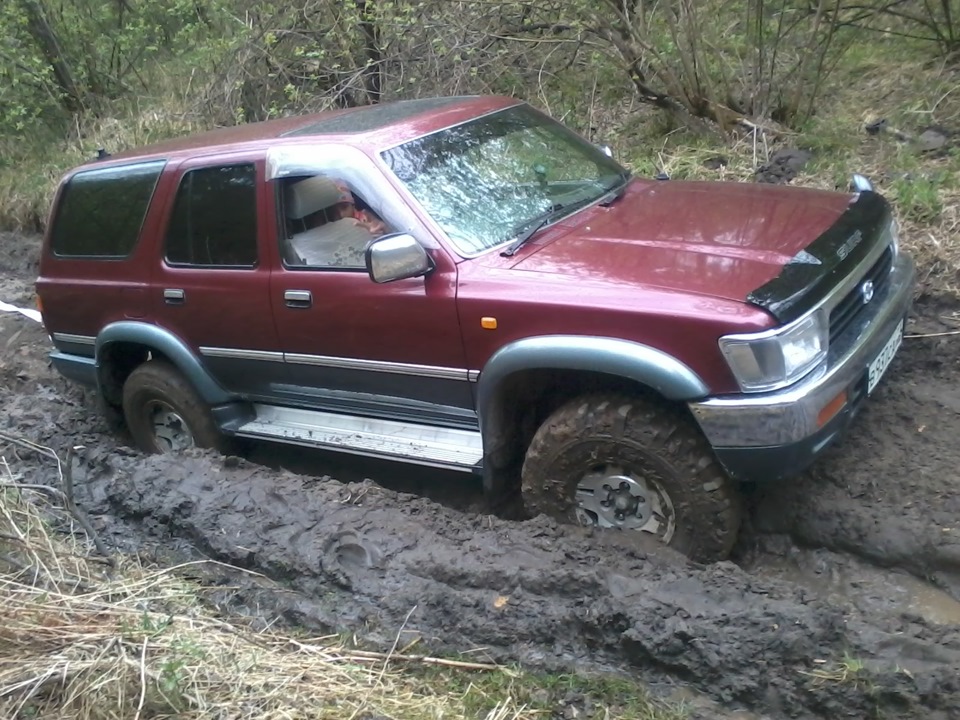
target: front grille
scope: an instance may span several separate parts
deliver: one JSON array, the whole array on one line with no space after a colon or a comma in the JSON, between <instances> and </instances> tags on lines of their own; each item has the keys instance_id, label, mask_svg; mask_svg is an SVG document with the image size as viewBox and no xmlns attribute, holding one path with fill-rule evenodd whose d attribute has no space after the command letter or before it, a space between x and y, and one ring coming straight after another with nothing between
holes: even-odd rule
<instances>
[{"instance_id":1,"label":"front grille","mask_svg":"<svg viewBox=\"0 0 960 720\"><path fill-rule=\"evenodd\" d=\"M831 344L855 321L868 305L864 303L862 289L865 282L869 280L873 282L875 297L881 295L889 282L893 259L893 246L888 246L859 282L832 310L829 317L829 335Z\"/></svg>"}]
</instances>

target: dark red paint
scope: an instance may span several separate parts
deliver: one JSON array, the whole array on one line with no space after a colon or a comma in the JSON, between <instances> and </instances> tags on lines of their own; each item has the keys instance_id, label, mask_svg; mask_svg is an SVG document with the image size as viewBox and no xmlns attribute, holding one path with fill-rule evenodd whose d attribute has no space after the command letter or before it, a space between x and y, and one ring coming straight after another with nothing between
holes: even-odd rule
<instances>
[{"instance_id":1,"label":"dark red paint","mask_svg":"<svg viewBox=\"0 0 960 720\"><path fill-rule=\"evenodd\" d=\"M691 366L717 394L737 389L716 343L721 334L765 329L774 325L771 315L745 302L746 294L779 274L780 268L833 222L850 201L847 194L744 184L634 180L624 196L609 207L592 206L540 232L513 257L501 257L496 249L474 258L460 257L418 207L423 232L434 236L441 247L429 250L437 266L427 277L377 286L362 271L286 270L279 259L274 185L264 179L264 152L275 145L351 144L377 159L381 149L516 103L510 98L470 98L440 111L363 134L281 137L282 133L306 126L320 116L307 116L226 129L132 151L98 162L98 166L151 157L168 158L137 249L126 261L52 260L47 239L37 286L48 331L95 335L109 322L135 317L166 327L193 347L208 346L303 353L479 370L499 347L523 337L551 334L608 336L640 342L663 350ZM253 270L171 268L161 260L163 237L179 177L186 168L218 164L226 156L258 161L259 265ZM286 308L282 293L297 289L311 290L314 300L309 310ZM165 287L184 288L190 303L180 308L165 305L161 296ZM496 317L497 330L481 329L481 317Z\"/></svg>"}]
</instances>

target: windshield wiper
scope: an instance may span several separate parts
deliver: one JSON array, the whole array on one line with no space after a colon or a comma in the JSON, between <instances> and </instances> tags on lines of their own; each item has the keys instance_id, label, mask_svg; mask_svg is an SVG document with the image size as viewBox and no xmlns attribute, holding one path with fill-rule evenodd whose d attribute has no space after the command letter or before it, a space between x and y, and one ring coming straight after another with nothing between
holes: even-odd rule
<instances>
[{"instance_id":1,"label":"windshield wiper","mask_svg":"<svg viewBox=\"0 0 960 720\"><path fill-rule=\"evenodd\" d=\"M603 197L600 201L599 205L606 207L611 205L623 196L631 178L631 174L628 169L620 175L618 184L611 188Z\"/></svg>"},{"instance_id":2,"label":"windshield wiper","mask_svg":"<svg viewBox=\"0 0 960 720\"><path fill-rule=\"evenodd\" d=\"M520 247L529 240L542 228L559 212L565 207L560 204L556 204L543 213L520 223L514 229L513 233L519 233L514 241L505 249L499 255L506 257L514 255Z\"/></svg>"}]
</instances>

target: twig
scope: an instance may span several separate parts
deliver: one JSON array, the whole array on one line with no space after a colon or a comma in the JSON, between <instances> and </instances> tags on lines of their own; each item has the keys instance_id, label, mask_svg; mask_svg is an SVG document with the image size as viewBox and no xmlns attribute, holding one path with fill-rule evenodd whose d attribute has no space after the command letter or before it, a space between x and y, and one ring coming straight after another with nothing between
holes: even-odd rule
<instances>
[{"instance_id":1,"label":"twig","mask_svg":"<svg viewBox=\"0 0 960 720\"><path fill-rule=\"evenodd\" d=\"M951 336L960 335L960 330L955 330L953 331L948 331L933 333L918 334L904 335L904 339L928 338L947 336Z\"/></svg>"},{"instance_id":2,"label":"twig","mask_svg":"<svg viewBox=\"0 0 960 720\"><path fill-rule=\"evenodd\" d=\"M63 476L61 460L56 452L51 448L37 444L23 438L13 436L4 432L0 432L0 439L33 451L41 455L52 458L57 464L58 475L62 481Z\"/></svg>"},{"instance_id":3,"label":"twig","mask_svg":"<svg viewBox=\"0 0 960 720\"><path fill-rule=\"evenodd\" d=\"M74 503L74 492L72 472L74 448L70 446L67 451L66 466L63 475L64 494L67 508L91 538L100 554L109 561L110 566L114 567L115 563L108 550L98 534L95 530L84 512Z\"/></svg>"},{"instance_id":4,"label":"twig","mask_svg":"<svg viewBox=\"0 0 960 720\"><path fill-rule=\"evenodd\" d=\"M97 550L105 559L111 567L115 567L115 562L104 543L84 513L74 502L73 493L72 463L74 450L73 446L67 449L66 470L58 455L53 449L16 437L0 432L0 439L29 449L43 456L50 457L56 461L59 475L64 491L48 485L17 483L0 483L0 487L11 487L21 489L30 489L48 493L62 500L66 508L81 526L93 542Z\"/></svg>"},{"instance_id":5,"label":"twig","mask_svg":"<svg viewBox=\"0 0 960 720\"><path fill-rule=\"evenodd\" d=\"M389 652L384 659L383 666L377 680L377 684L379 685L386 671L392 656L396 650L405 627L411 616L418 606L415 604L407 614L397 633L392 646Z\"/></svg>"},{"instance_id":6,"label":"twig","mask_svg":"<svg viewBox=\"0 0 960 720\"><path fill-rule=\"evenodd\" d=\"M8 563L12 567L16 568L23 572L32 574L31 584L36 585L43 582L46 589L50 591L60 592L60 582L70 582L74 588L84 593L93 593L93 587L84 579L70 573L62 573L58 579L54 579L46 569L37 564L26 563L8 554L0 554L0 561Z\"/></svg>"},{"instance_id":7,"label":"twig","mask_svg":"<svg viewBox=\"0 0 960 720\"><path fill-rule=\"evenodd\" d=\"M23 562L11 555L4 553L0 554L0 561L4 562L12 567L24 572L32 570L36 573L37 568L36 567Z\"/></svg>"},{"instance_id":8,"label":"twig","mask_svg":"<svg viewBox=\"0 0 960 720\"><path fill-rule=\"evenodd\" d=\"M10 482L0 482L0 488L24 490L31 490L43 492L62 501L66 500L64 493L58 489L48 485L28 483Z\"/></svg>"},{"instance_id":9,"label":"twig","mask_svg":"<svg viewBox=\"0 0 960 720\"><path fill-rule=\"evenodd\" d=\"M63 556L82 559L88 562L93 562L103 564L112 565L112 558L103 558L63 551L58 552ZM19 543L29 548L31 544L28 540L11 534L0 532L0 540L5 540Z\"/></svg>"},{"instance_id":10,"label":"twig","mask_svg":"<svg viewBox=\"0 0 960 720\"><path fill-rule=\"evenodd\" d=\"M140 663L140 693L138 705L134 720L139 720L145 703L146 687L146 655L148 638L144 637L141 654Z\"/></svg>"}]
</instances>

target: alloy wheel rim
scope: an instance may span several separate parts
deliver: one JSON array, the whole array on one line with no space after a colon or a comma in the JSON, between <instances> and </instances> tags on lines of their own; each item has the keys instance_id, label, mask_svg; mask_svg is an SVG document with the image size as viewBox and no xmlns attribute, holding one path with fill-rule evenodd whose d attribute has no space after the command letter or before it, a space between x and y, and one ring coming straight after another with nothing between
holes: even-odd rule
<instances>
[{"instance_id":1,"label":"alloy wheel rim","mask_svg":"<svg viewBox=\"0 0 960 720\"><path fill-rule=\"evenodd\" d=\"M576 487L577 519L580 525L646 532L652 534L665 543L669 543L676 531L676 513L670 496L658 481L650 477L631 472L622 466L614 464L606 464L592 469L581 478Z\"/></svg>"},{"instance_id":2,"label":"alloy wheel rim","mask_svg":"<svg viewBox=\"0 0 960 720\"><path fill-rule=\"evenodd\" d=\"M157 445L161 452L176 452L195 447L195 441L188 425L181 415L171 406L163 401L155 400L148 407L150 422Z\"/></svg>"}]
</instances>

